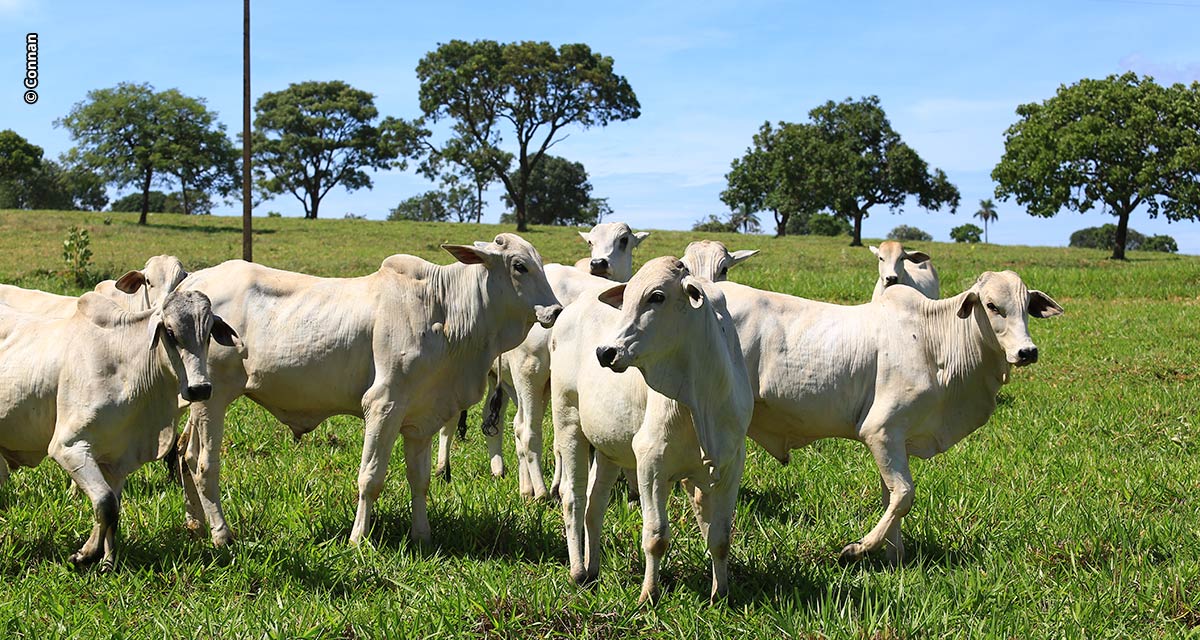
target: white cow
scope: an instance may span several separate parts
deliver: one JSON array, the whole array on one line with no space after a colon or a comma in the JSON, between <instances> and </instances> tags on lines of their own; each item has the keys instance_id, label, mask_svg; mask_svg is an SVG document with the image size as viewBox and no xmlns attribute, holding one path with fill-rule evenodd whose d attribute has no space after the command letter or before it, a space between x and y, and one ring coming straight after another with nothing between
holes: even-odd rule
<instances>
[{"instance_id":1,"label":"white cow","mask_svg":"<svg viewBox=\"0 0 1200 640\"><path fill-rule=\"evenodd\" d=\"M843 560L854 560L886 544L887 559L897 564L903 557L900 522L913 503L913 483L908 462L910 454L926 459L945 450L987 422L994 410L998 389L1008 381L1011 367L1035 363L1039 352L1028 334L1028 317L1045 318L1062 314L1062 308L1045 293L1027 288L1016 272L984 273L968 291L946 300L929 300L910 287L888 287L878 301L856 307L827 304L728 283L720 284L738 331L755 392L756 404L748 435L785 464L791 451L820 438L839 437L861 441L871 451L880 473L885 514L873 530L841 551Z\"/></svg>"},{"instance_id":2,"label":"white cow","mask_svg":"<svg viewBox=\"0 0 1200 640\"><path fill-rule=\"evenodd\" d=\"M899 242L889 240L880 243L879 247L869 246L870 250L878 259L879 276L872 295L872 301L878 301L886 288L896 284L906 285L918 290L927 298L936 299L940 298L940 288L938 276L929 255L919 251L906 251Z\"/></svg>"},{"instance_id":3,"label":"white cow","mask_svg":"<svg viewBox=\"0 0 1200 640\"><path fill-rule=\"evenodd\" d=\"M485 424L498 425L504 413L503 396L510 395L517 400L517 413L514 419L519 488L522 495L540 500L559 495L560 473L556 460L551 486L547 489L542 475L543 419L550 386L550 331L535 327L518 348L502 355L500 373L502 394L499 400L489 399ZM730 253L722 242L705 240L689 243L682 260L694 275L712 281L725 280L729 269L755 255L758 250L741 250ZM611 281L585 275L559 265L547 265L547 276L561 303L568 306L584 292L612 285ZM495 429L488 438L493 474L499 476L504 471L499 429ZM447 430L439 448L439 464L448 469L448 454L442 452L450 436ZM624 274L622 261L616 275ZM630 499L637 500L636 493Z\"/></svg>"},{"instance_id":4,"label":"white cow","mask_svg":"<svg viewBox=\"0 0 1200 640\"><path fill-rule=\"evenodd\" d=\"M193 405L186 431L190 525L198 519L194 504L201 504L215 544L223 545L233 538L219 506L219 454L227 405L243 394L266 408L299 437L333 415L346 414L365 418L365 438L358 479L359 499L350 542L359 543L368 532L373 504L381 493L395 440L403 434L407 476L412 495L412 537L420 542L431 539L425 503L430 471L430 440L440 427L482 397L488 368L499 354L519 344L535 321L551 326L561 309L545 277L538 251L517 235L501 234L491 244L441 245L461 263L442 266L408 255L389 256L376 273L356 278L321 278L234 260L190 275L180 289L204 291L213 301L214 309L238 328L251 348L245 355L228 349L213 349L210 362L218 389L210 401Z\"/></svg>"},{"instance_id":5,"label":"white cow","mask_svg":"<svg viewBox=\"0 0 1200 640\"><path fill-rule=\"evenodd\" d=\"M144 268L127 272L119 279L102 281L95 287L94 291L121 304L125 308L132 311L142 311L160 303L167 293L173 290L188 274L177 257L168 255L160 255L149 258ZM0 283L0 302L20 311L60 318L73 315L79 298L23 288Z\"/></svg>"},{"instance_id":6,"label":"white cow","mask_svg":"<svg viewBox=\"0 0 1200 640\"><path fill-rule=\"evenodd\" d=\"M710 282L690 275L683 262L668 256L649 261L630 282L579 300L565 311L553 335L551 380L556 450L561 457L564 479L560 488L572 578L582 585L598 578L603 515L620 469L636 468L643 518L642 546L647 560L640 601L655 597L659 588L659 567L670 538L666 501L674 482L682 482L708 546L713 572L712 599L727 595L729 543L737 492L744 465L747 429L753 407L753 395L741 349L720 290ZM595 452L589 487L584 492L593 447ZM639 372L624 372L631 365Z\"/></svg>"},{"instance_id":7,"label":"white cow","mask_svg":"<svg viewBox=\"0 0 1200 640\"><path fill-rule=\"evenodd\" d=\"M575 267L589 274L620 282L628 281L633 273L632 262L633 250L650 235L649 232L633 232L626 222L597 224L588 232L578 232L590 248L590 257L581 259L575 263Z\"/></svg>"},{"instance_id":8,"label":"white cow","mask_svg":"<svg viewBox=\"0 0 1200 640\"><path fill-rule=\"evenodd\" d=\"M138 312L128 311L94 291L77 299L75 313L63 319L17 311L0 304L0 481L7 477L9 467L35 466L48 455L61 465L92 502L97 522L88 541L69 559L76 564L87 564L102 558L106 567L112 564L122 486L126 476L144 463L160 456L174 437L174 420L179 411L177 396L189 402L208 398L212 391L207 364L209 338L226 345L238 345L237 334L220 318L213 315L208 298L196 291L167 294L160 307Z\"/></svg>"},{"instance_id":9,"label":"white cow","mask_svg":"<svg viewBox=\"0 0 1200 640\"><path fill-rule=\"evenodd\" d=\"M514 418L514 435L521 495L543 499L547 494L545 483L541 476L541 423L546 401L544 388L548 385L548 331L543 334L534 329L529 337L516 349L501 356L489 375L489 386L482 429L486 438L493 476L499 477L504 474L502 431L500 427L510 397L517 400L517 414ZM633 250L649 236L649 232L633 232L626 222L597 224L589 232L579 232L580 236L590 246L590 257L576 261L575 268L585 274L610 281L626 282L633 273ZM593 280L547 264L550 283L561 303L567 305L574 300L579 289L588 287ZM453 429L448 426L440 435L437 457L437 473L447 482L450 478L449 448ZM465 412L460 418L460 432L465 421Z\"/></svg>"}]
</instances>

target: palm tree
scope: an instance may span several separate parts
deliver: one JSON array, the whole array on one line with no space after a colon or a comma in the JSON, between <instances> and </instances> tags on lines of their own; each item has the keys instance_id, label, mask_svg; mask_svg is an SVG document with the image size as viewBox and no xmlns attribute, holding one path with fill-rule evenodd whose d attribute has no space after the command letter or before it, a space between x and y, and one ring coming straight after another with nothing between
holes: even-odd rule
<instances>
[{"instance_id":1,"label":"palm tree","mask_svg":"<svg viewBox=\"0 0 1200 640\"><path fill-rule=\"evenodd\" d=\"M987 235L988 226L989 222L995 222L998 218L998 214L995 209L995 205L991 199L985 199L980 201L980 208L973 216L980 219L984 223L985 239L985 243L988 242Z\"/></svg>"},{"instance_id":2,"label":"palm tree","mask_svg":"<svg viewBox=\"0 0 1200 640\"><path fill-rule=\"evenodd\" d=\"M737 210L730 213L730 225L736 231L740 229L742 233L755 233L759 231L760 227L760 220L756 213L747 206L743 205Z\"/></svg>"}]
</instances>

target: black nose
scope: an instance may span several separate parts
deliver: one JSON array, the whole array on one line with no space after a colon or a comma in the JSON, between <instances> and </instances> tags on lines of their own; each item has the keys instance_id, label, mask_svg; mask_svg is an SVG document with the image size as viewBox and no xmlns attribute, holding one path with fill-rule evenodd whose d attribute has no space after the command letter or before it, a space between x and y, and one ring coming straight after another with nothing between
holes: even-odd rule
<instances>
[{"instance_id":1,"label":"black nose","mask_svg":"<svg viewBox=\"0 0 1200 640\"><path fill-rule=\"evenodd\" d=\"M590 260L590 268L592 273L602 273L607 271L609 267L608 259L598 258Z\"/></svg>"},{"instance_id":2,"label":"black nose","mask_svg":"<svg viewBox=\"0 0 1200 640\"><path fill-rule=\"evenodd\" d=\"M596 348L596 353L599 363L604 367L611 367L617 355L617 351L614 347L608 346L601 346Z\"/></svg>"},{"instance_id":3,"label":"black nose","mask_svg":"<svg viewBox=\"0 0 1200 640\"><path fill-rule=\"evenodd\" d=\"M563 307L557 306L553 308L551 319L552 322L555 322L561 314L563 310Z\"/></svg>"},{"instance_id":4,"label":"black nose","mask_svg":"<svg viewBox=\"0 0 1200 640\"><path fill-rule=\"evenodd\" d=\"M898 281L898 276L885 276L885 283L890 286L896 284Z\"/></svg>"},{"instance_id":5,"label":"black nose","mask_svg":"<svg viewBox=\"0 0 1200 640\"><path fill-rule=\"evenodd\" d=\"M1023 362L1033 363L1038 360L1038 351L1037 347L1019 349L1018 356Z\"/></svg>"},{"instance_id":6,"label":"black nose","mask_svg":"<svg viewBox=\"0 0 1200 640\"><path fill-rule=\"evenodd\" d=\"M212 385L208 383L202 383L204 384L189 385L187 389L189 397L188 401L201 401L208 400L212 394Z\"/></svg>"}]
</instances>

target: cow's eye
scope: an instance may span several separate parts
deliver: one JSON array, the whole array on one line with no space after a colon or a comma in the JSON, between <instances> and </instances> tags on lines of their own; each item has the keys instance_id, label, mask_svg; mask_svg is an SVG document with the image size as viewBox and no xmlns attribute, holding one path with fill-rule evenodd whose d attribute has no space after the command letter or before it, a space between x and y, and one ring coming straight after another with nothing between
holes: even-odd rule
<instances>
[{"instance_id":1,"label":"cow's eye","mask_svg":"<svg viewBox=\"0 0 1200 640\"><path fill-rule=\"evenodd\" d=\"M648 302L652 304L659 304L665 301L665 294L661 291L654 291L648 298Z\"/></svg>"},{"instance_id":2,"label":"cow's eye","mask_svg":"<svg viewBox=\"0 0 1200 640\"><path fill-rule=\"evenodd\" d=\"M521 261L517 261L513 263L514 272L515 271L520 274L524 274L528 272L526 265Z\"/></svg>"},{"instance_id":3,"label":"cow's eye","mask_svg":"<svg viewBox=\"0 0 1200 640\"><path fill-rule=\"evenodd\" d=\"M998 308L994 303L988 302L986 306L988 310L994 313L999 313L999 309Z\"/></svg>"},{"instance_id":4,"label":"cow's eye","mask_svg":"<svg viewBox=\"0 0 1200 640\"><path fill-rule=\"evenodd\" d=\"M627 237L622 237L619 244L620 248L620 249L624 250L627 247L628 243L628 237L626 236Z\"/></svg>"},{"instance_id":5,"label":"cow's eye","mask_svg":"<svg viewBox=\"0 0 1200 640\"><path fill-rule=\"evenodd\" d=\"M883 260L885 259L881 256L877 259L881 262L885 261Z\"/></svg>"}]
</instances>

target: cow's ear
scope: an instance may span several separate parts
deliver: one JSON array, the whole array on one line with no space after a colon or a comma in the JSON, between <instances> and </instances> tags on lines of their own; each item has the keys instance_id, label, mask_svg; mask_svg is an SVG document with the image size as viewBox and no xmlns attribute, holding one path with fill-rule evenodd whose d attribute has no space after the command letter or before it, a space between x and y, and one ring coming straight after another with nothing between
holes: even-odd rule
<instances>
[{"instance_id":1,"label":"cow's ear","mask_svg":"<svg viewBox=\"0 0 1200 640\"><path fill-rule=\"evenodd\" d=\"M144 273L139 270L134 270L126 273L115 282L115 287L122 292L129 294L134 294L147 282Z\"/></svg>"},{"instance_id":2,"label":"cow's ear","mask_svg":"<svg viewBox=\"0 0 1200 640\"><path fill-rule=\"evenodd\" d=\"M737 265L755 255L760 251L758 250L739 250L734 252L730 255L733 261L733 265Z\"/></svg>"},{"instance_id":3,"label":"cow's ear","mask_svg":"<svg viewBox=\"0 0 1200 640\"><path fill-rule=\"evenodd\" d=\"M149 317L149 330L150 334L149 351L153 351L157 346L159 341L159 337L163 328L162 316L160 311L156 311Z\"/></svg>"},{"instance_id":4,"label":"cow's ear","mask_svg":"<svg viewBox=\"0 0 1200 640\"><path fill-rule=\"evenodd\" d=\"M585 242L590 244L591 243L590 232L584 232L580 231L582 232L578 232L580 236Z\"/></svg>"},{"instance_id":5,"label":"cow's ear","mask_svg":"<svg viewBox=\"0 0 1200 640\"><path fill-rule=\"evenodd\" d=\"M621 284L603 291L598 296L598 300L618 310L622 308L623 298L626 288L626 284Z\"/></svg>"},{"instance_id":6,"label":"cow's ear","mask_svg":"<svg viewBox=\"0 0 1200 640\"><path fill-rule=\"evenodd\" d=\"M478 247L465 245L442 244L441 247L455 257L459 262L470 265L475 264L481 264L485 262L489 253Z\"/></svg>"},{"instance_id":7,"label":"cow's ear","mask_svg":"<svg viewBox=\"0 0 1200 640\"><path fill-rule=\"evenodd\" d=\"M211 332L211 338L219 344L230 347L241 348L241 343L240 338L234 329L220 317L214 314L213 317L213 324Z\"/></svg>"},{"instance_id":8,"label":"cow's ear","mask_svg":"<svg viewBox=\"0 0 1200 640\"><path fill-rule=\"evenodd\" d=\"M961 319L969 318L973 310L973 306L979 303L979 297L977 292L973 288L966 293L956 315Z\"/></svg>"},{"instance_id":9,"label":"cow's ear","mask_svg":"<svg viewBox=\"0 0 1200 640\"><path fill-rule=\"evenodd\" d=\"M870 247L869 245L869 250L876 256L880 255L879 254L879 250L876 246L872 245Z\"/></svg>"},{"instance_id":10,"label":"cow's ear","mask_svg":"<svg viewBox=\"0 0 1200 640\"><path fill-rule=\"evenodd\" d=\"M632 244L635 248L650 235L650 232L636 232L632 234L634 239Z\"/></svg>"},{"instance_id":11,"label":"cow's ear","mask_svg":"<svg viewBox=\"0 0 1200 640\"><path fill-rule=\"evenodd\" d=\"M1029 290L1029 296L1028 311L1030 315L1039 318L1047 318L1059 315L1065 312L1060 305L1046 294L1037 290Z\"/></svg>"},{"instance_id":12,"label":"cow's ear","mask_svg":"<svg viewBox=\"0 0 1200 640\"><path fill-rule=\"evenodd\" d=\"M704 305L706 300L706 296L702 288L695 278L688 276L682 280L682 285L692 307L698 309Z\"/></svg>"},{"instance_id":13,"label":"cow's ear","mask_svg":"<svg viewBox=\"0 0 1200 640\"><path fill-rule=\"evenodd\" d=\"M931 260L931 257L926 253L918 251L911 251L913 252L906 251L906 259L911 262L918 264Z\"/></svg>"}]
</instances>

